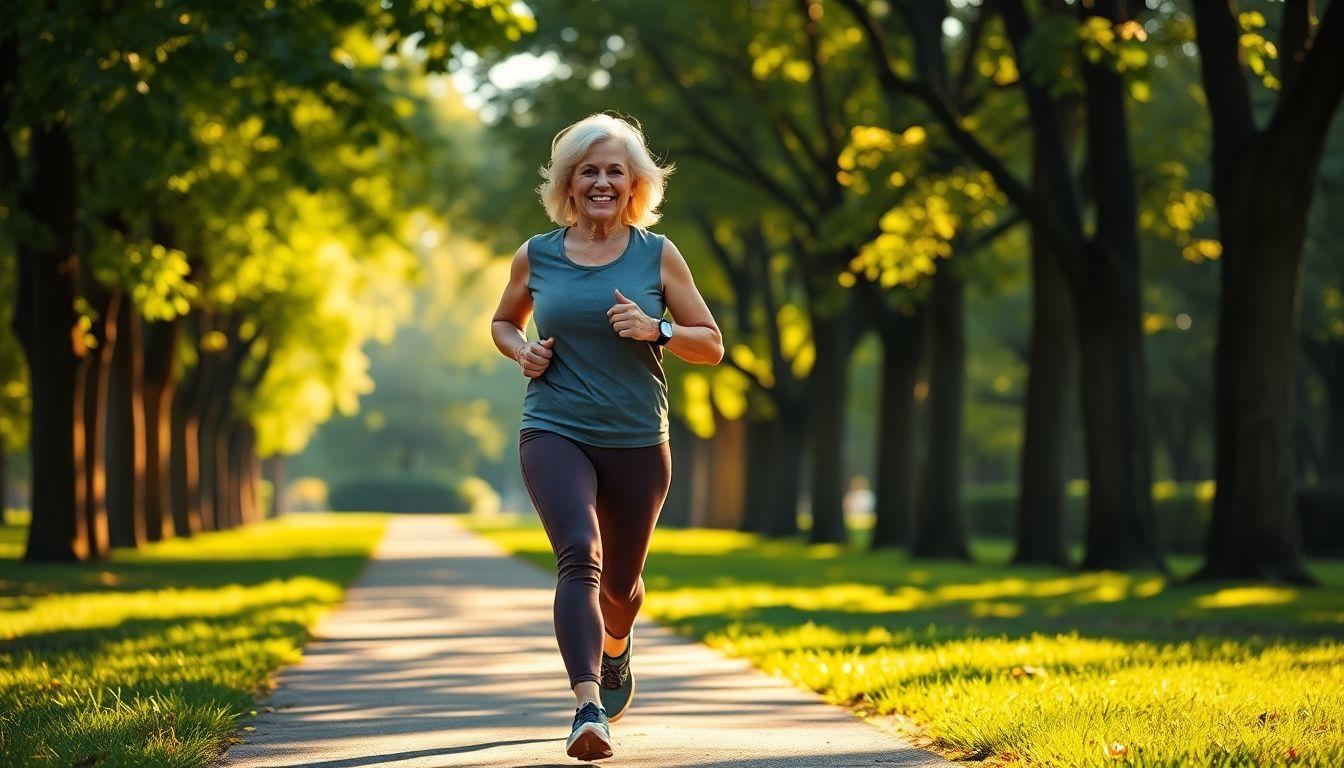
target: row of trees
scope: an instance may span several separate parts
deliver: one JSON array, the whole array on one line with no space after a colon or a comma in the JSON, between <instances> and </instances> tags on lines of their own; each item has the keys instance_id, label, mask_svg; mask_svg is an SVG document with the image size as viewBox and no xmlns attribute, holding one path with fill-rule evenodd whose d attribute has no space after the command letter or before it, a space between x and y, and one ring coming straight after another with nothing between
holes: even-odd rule
<instances>
[{"instance_id":1,"label":"row of trees","mask_svg":"<svg viewBox=\"0 0 1344 768\"><path fill-rule=\"evenodd\" d=\"M531 24L503 1L397 4L344 0L317 5L267 2L129 3L109 13L100 2L9 3L0 16L0 185L5 223L0 282L13 335L0 332L0 449L16 449L31 422L32 517L26 557L31 560L81 560L160 538L240 525L258 517L259 456L295 452L333 411L352 412L371 384L362 347L370 339L387 339L406 311L406 286L416 267L403 241L405 213L427 203L446 207L434 173L444 162L443 126L424 97L422 70L440 71L463 43L487 49L518 38ZM384 67L397 54L416 66Z\"/></svg>"},{"instance_id":2,"label":"row of trees","mask_svg":"<svg viewBox=\"0 0 1344 768\"><path fill-rule=\"evenodd\" d=\"M1027 7L1019 0L952 8L943 0L650 4L557 2L535 4L541 31L526 42L554 70L543 85L483 89L521 148L541 148L553 130L587 109L613 108L636 115L679 167L663 229L679 240L697 239L722 276L717 309L734 342L729 361L745 394L745 528L778 535L793 533L801 478L810 477L813 541L844 541L840 463L849 356L860 333L877 332L883 349L874 546L907 545L916 556L967 557L959 467L965 380L965 290L993 248L1029 251L1033 297L1020 483L1017 560L1065 564L1063 462L1075 397L1081 410L1088 489L1084 568L1164 567L1153 506L1148 381L1144 353L1144 250L1222 261L1221 307L1213 369L1216 502L1203 576L1308 580L1292 505L1291 394L1301 247L1323 146L1344 86L1344 12L1330 5L1319 20L1303 2L1286 6L1273 45L1266 18L1258 10L1236 15L1228 3L1196 2L1194 17L1170 3L1136 10L1116 1ZM1207 120L1214 140L1174 146L1160 132ZM1130 125L1134 105L1164 107L1172 125ZM913 461L919 412L924 413L922 464ZM1208 115L1187 109L1191 94L1208 99ZM1216 212L1217 238L1203 237L1205 216ZM517 187L507 192L521 205L532 204Z\"/></svg>"}]
</instances>

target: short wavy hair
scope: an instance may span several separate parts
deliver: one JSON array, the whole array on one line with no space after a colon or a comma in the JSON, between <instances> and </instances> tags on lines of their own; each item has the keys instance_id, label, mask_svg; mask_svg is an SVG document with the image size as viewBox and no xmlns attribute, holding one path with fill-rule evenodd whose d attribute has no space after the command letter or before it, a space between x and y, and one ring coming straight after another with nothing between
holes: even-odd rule
<instances>
[{"instance_id":1,"label":"short wavy hair","mask_svg":"<svg viewBox=\"0 0 1344 768\"><path fill-rule=\"evenodd\" d=\"M637 121L608 113L595 113L561 130L553 139L549 164L540 168L540 174L546 180L536 189L549 218L561 226L577 224L577 209L569 194L569 184L579 162L593 145L603 140L612 139L622 142L628 158L631 177L629 202L622 214L622 223L646 228L657 222L662 215L657 210L663 199L667 178L675 168L672 164L660 165L648 150L645 137Z\"/></svg>"}]
</instances>

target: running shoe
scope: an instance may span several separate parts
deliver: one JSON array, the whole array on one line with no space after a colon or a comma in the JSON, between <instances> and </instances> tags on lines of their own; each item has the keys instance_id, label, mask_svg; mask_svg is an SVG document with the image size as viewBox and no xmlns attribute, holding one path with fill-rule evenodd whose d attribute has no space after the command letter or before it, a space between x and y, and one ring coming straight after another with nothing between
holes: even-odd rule
<instances>
[{"instance_id":1,"label":"running shoe","mask_svg":"<svg viewBox=\"0 0 1344 768\"><path fill-rule=\"evenodd\" d=\"M592 702L586 702L583 707L576 710L572 731L566 743L566 751L569 756L582 760L589 761L612 757L613 753L607 715L604 711Z\"/></svg>"},{"instance_id":2,"label":"running shoe","mask_svg":"<svg viewBox=\"0 0 1344 768\"><path fill-rule=\"evenodd\" d=\"M600 674L600 696L603 707L608 714L609 722L615 722L623 716L633 698L635 690L635 682L630 669L631 652L633 643L633 629L627 637L627 645L623 652L616 657L611 657L603 653L601 657Z\"/></svg>"}]
</instances>

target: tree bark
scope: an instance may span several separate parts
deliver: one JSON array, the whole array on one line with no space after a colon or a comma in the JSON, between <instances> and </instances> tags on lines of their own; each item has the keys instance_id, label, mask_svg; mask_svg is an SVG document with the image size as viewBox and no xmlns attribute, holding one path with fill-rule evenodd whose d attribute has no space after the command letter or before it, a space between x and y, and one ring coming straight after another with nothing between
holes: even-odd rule
<instances>
[{"instance_id":1,"label":"tree bark","mask_svg":"<svg viewBox=\"0 0 1344 768\"><path fill-rule=\"evenodd\" d=\"M1075 308L1080 330L1080 374L1089 481L1089 493L1083 569L1165 568L1151 494L1152 477L1146 377L1142 349L1141 265L1137 227L1137 204L1125 105L1127 96L1122 78L1108 62L1084 62L1087 152L1096 210L1096 229L1084 250ZM1092 10L1080 7L1082 17L1094 13L1115 24L1124 20L1119 0L1097 0Z\"/></svg>"},{"instance_id":2,"label":"tree bark","mask_svg":"<svg viewBox=\"0 0 1344 768\"><path fill-rule=\"evenodd\" d=\"M111 525L107 503L107 475L108 470L106 446L109 377L112 362L118 342L117 324L125 299L120 291L109 292L90 277L84 274L83 295L98 316L89 331L95 343L88 352L83 370L83 414L85 445L83 469L85 524L89 540L89 557L101 557L107 554L112 544Z\"/></svg>"},{"instance_id":3,"label":"tree bark","mask_svg":"<svg viewBox=\"0 0 1344 768\"><path fill-rule=\"evenodd\" d=\"M809 425L806 405L787 397L781 397L774 431L775 437L772 453L775 474L771 507L762 532L764 536L772 538L794 537L799 534L798 512L803 491L803 477L809 443Z\"/></svg>"},{"instance_id":4,"label":"tree bark","mask_svg":"<svg viewBox=\"0 0 1344 768\"><path fill-rule=\"evenodd\" d=\"M720 415L715 408L715 433L710 442L710 489L706 500L708 505L706 526L713 528L735 530L741 527L743 512L745 481L745 457L744 453L745 423L742 419L728 420Z\"/></svg>"},{"instance_id":5,"label":"tree bark","mask_svg":"<svg viewBox=\"0 0 1344 768\"><path fill-rule=\"evenodd\" d=\"M846 543L848 539L843 513L842 502L845 489L843 475L844 419L848 395L849 320L847 311L833 316L812 315L812 335L816 352L815 361L808 378L810 417L810 452L812 525L810 539L814 543Z\"/></svg>"},{"instance_id":6,"label":"tree bark","mask_svg":"<svg viewBox=\"0 0 1344 768\"><path fill-rule=\"evenodd\" d=\"M1305 569L1299 521L1293 513L1290 444L1292 345L1287 341L1295 337L1301 249L1314 176L1287 177L1267 158L1246 168L1238 199L1220 200L1220 232L1224 246L1222 291L1215 370L1215 476L1217 488L1208 538L1206 562L1195 578L1251 578L1313 584L1314 580Z\"/></svg>"},{"instance_id":7,"label":"tree bark","mask_svg":"<svg viewBox=\"0 0 1344 768\"><path fill-rule=\"evenodd\" d=\"M773 443L776 431L775 420L753 415L746 418L744 439L745 483L742 520L739 529L745 532L762 533L770 514L773 501L772 484L775 478ZM754 392L750 397L764 397Z\"/></svg>"},{"instance_id":8,"label":"tree bark","mask_svg":"<svg viewBox=\"0 0 1344 768\"><path fill-rule=\"evenodd\" d=\"M964 281L952 266L945 263L935 272L929 303L929 322L931 358L928 409L929 418L927 430L928 452L917 511L910 542L911 556L962 559L970 557L960 503L960 436L962 428L965 373Z\"/></svg>"},{"instance_id":9,"label":"tree bark","mask_svg":"<svg viewBox=\"0 0 1344 768\"><path fill-rule=\"evenodd\" d=\"M1206 560L1195 579L1254 578L1312 584L1303 560L1300 523L1293 510L1290 447L1293 366L1290 351L1294 345L1301 274L1301 254L1308 213L1329 126L1344 96L1344 11L1337 2L1328 5L1312 38L1308 8L1302 2L1285 5L1281 56L1292 62L1284 68L1285 85L1266 129L1257 132L1239 51L1239 28L1229 5L1211 0L1195 0L1196 35L1201 55L1201 72L1213 125L1212 178L1222 244L1222 291L1215 363L1215 502L1207 540Z\"/></svg>"},{"instance_id":10,"label":"tree bark","mask_svg":"<svg viewBox=\"0 0 1344 768\"><path fill-rule=\"evenodd\" d=\"M673 415L669 417L670 447L672 454L672 475L668 494L659 518L659 524L670 527L684 528L690 526L692 497L691 490L691 478L693 470L693 442L695 436L679 416ZM277 489L277 499L281 498Z\"/></svg>"},{"instance_id":11,"label":"tree bark","mask_svg":"<svg viewBox=\"0 0 1344 768\"><path fill-rule=\"evenodd\" d=\"M1050 245L1032 229L1032 319L1027 387L1024 409L1024 435L1019 466L1019 486L1014 563L1064 565L1069 563L1064 531L1065 489L1064 458L1072 430L1076 401L1077 333L1067 281L1055 253L1046 252Z\"/></svg>"},{"instance_id":12,"label":"tree bark","mask_svg":"<svg viewBox=\"0 0 1344 768\"><path fill-rule=\"evenodd\" d=\"M272 489L269 506L264 512L264 516L268 519L278 518L287 513L285 493L285 456L281 454L275 454L262 461L262 475L266 481L270 483Z\"/></svg>"},{"instance_id":13,"label":"tree bark","mask_svg":"<svg viewBox=\"0 0 1344 768\"><path fill-rule=\"evenodd\" d=\"M144 511L150 540L169 538L179 532L172 513L170 448L172 436L172 405L175 389L173 370L180 320L161 322L145 322L143 331L142 390L142 405L145 421L145 454ZM183 534L190 535L189 528Z\"/></svg>"},{"instance_id":14,"label":"tree bark","mask_svg":"<svg viewBox=\"0 0 1344 768\"><path fill-rule=\"evenodd\" d=\"M82 365L86 352L74 305L80 264L74 246L76 199L75 153L62 122L34 126L31 133L30 154L35 176L22 204L52 238L40 247L22 243L18 250L21 280L28 296L20 298L14 321L28 361L32 396L31 422L42 427L32 430L30 453L32 461L32 516L25 556L27 561L83 560L89 556L88 530L83 511L84 484L80 482L84 453Z\"/></svg>"},{"instance_id":15,"label":"tree bark","mask_svg":"<svg viewBox=\"0 0 1344 768\"><path fill-rule=\"evenodd\" d=\"M217 356L200 350L200 340L211 327L202 310L195 310L187 318L194 328L193 339L197 347L197 362L187 373L172 403L170 462L172 511L175 529L180 535L187 536L209 529L201 507L200 464L200 413L204 407L202 403Z\"/></svg>"},{"instance_id":16,"label":"tree bark","mask_svg":"<svg viewBox=\"0 0 1344 768\"><path fill-rule=\"evenodd\" d=\"M116 342L113 348L107 395L107 503L113 546L137 548L151 540L144 505L145 459L145 425L141 386L142 353L139 316L134 306L124 299L116 320ZM161 538L161 531L156 530L156 538Z\"/></svg>"},{"instance_id":17,"label":"tree bark","mask_svg":"<svg viewBox=\"0 0 1344 768\"><path fill-rule=\"evenodd\" d=\"M877 326L882 339L883 355L879 401L879 424L875 479L875 516L871 548L878 549L906 544L913 526L915 497L915 409L914 388L918 373L924 329L922 309L917 314L907 317L888 309L878 321Z\"/></svg>"}]
</instances>

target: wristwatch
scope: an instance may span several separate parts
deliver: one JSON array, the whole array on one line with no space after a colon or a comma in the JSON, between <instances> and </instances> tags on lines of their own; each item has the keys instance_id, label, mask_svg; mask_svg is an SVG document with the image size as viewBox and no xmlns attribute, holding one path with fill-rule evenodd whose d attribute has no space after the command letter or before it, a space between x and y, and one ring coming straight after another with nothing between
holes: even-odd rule
<instances>
[{"instance_id":1,"label":"wristwatch","mask_svg":"<svg viewBox=\"0 0 1344 768\"><path fill-rule=\"evenodd\" d=\"M659 346L665 346L671 339L673 335L673 324L669 321L664 319L659 321L659 336L656 342Z\"/></svg>"}]
</instances>

